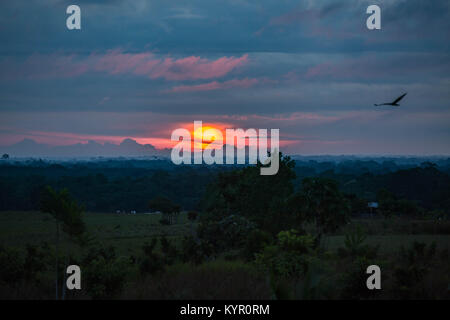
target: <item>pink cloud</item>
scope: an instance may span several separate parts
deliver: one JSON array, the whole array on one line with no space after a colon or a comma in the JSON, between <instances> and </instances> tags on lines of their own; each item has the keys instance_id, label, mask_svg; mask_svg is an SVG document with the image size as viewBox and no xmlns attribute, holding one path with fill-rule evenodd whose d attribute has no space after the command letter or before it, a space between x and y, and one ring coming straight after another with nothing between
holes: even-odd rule
<instances>
[{"instance_id":1,"label":"pink cloud","mask_svg":"<svg viewBox=\"0 0 450 320\"><path fill-rule=\"evenodd\" d=\"M248 54L238 57L221 57L215 60L193 56L176 59L169 57L159 57L150 52L136 53L124 53L119 50L112 50L104 54L95 53L83 58L79 56L56 54L49 55L35 54L20 62L16 60L6 59L0 62L2 72L0 76L10 78L63 78L79 76L88 72L105 72L112 75L121 74L130 74L146 76L152 79L162 78L168 80L175 80L180 81L185 80L210 79L222 77L248 62Z\"/></svg>"},{"instance_id":2,"label":"pink cloud","mask_svg":"<svg viewBox=\"0 0 450 320\"><path fill-rule=\"evenodd\" d=\"M140 66L147 63L153 59L153 53L146 53L132 54L122 53L117 50L113 50L115 51L111 51L105 55L101 56L94 55L89 58L94 60L94 69L97 71L103 71L107 72L111 74L117 74L129 72L134 70Z\"/></svg>"},{"instance_id":3,"label":"pink cloud","mask_svg":"<svg viewBox=\"0 0 450 320\"><path fill-rule=\"evenodd\" d=\"M184 80L207 79L222 77L237 67L247 62L248 60L248 55L244 55L240 58L230 57L223 57L213 61L198 57L193 56L176 60L177 59L167 58L163 61L154 65L149 74L150 78L164 78L168 80Z\"/></svg>"},{"instance_id":4,"label":"pink cloud","mask_svg":"<svg viewBox=\"0 0 450 320\"><path fill-rule=\"evenodd\" d=\"M195 85L183 85L174 87L168 92L186 92L207 91L223 89L227 89L235 87L246 88L250 87L258 83L260 80L253 78L246 78L244 79L235 79L223 82L219 82L215 81L207 83Z\"/></svg>"}]
</instances>

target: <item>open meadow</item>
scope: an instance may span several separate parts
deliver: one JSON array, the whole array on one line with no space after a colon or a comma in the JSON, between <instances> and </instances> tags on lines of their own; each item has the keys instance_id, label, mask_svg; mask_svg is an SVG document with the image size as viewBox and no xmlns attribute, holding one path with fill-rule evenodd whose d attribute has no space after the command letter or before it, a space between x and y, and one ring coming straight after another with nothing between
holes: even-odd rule
<instances>
[{"instance_id":1,"label":"open meadow","mask_svg":"<svg viewBox=\"0 0 450 320\"><path fill-rule=\"evenodd\" d=\"M178 244L184 236L189 236L197 224L188 220L186 212L181 212L175 223L171 225L162 225L160 222L162 215L158 213L132 214L127 214L87 212L84 217L88 232L106 245L113 245L121 254L130 254L138 251L145 242L149 242L153 238L164 235ZM367 235L366 242L371 245L380 245L381 252L393 252L401 247L410 245L414 240L428 244L434 241L440 249L450 248L450 221L415 220L401 219L353 219L349 224L339 230L335 234L327 236L323 241L323 245L329 250L333 251L344 245L345 238L344 233L355 225L360 225L365 231ZM46 241L52 243L55 239L55 227L54 222L49 215L35 211L8 211L0 213L0 244L22 248L27 244L34 244Z\"/></svg>"}]
</instances>

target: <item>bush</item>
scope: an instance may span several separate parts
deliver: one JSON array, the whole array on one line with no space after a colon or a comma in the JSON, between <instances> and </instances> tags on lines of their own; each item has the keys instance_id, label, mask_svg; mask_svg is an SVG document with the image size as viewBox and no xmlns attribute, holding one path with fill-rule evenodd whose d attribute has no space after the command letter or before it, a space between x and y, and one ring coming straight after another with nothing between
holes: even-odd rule
<instances>
[{"instance_id":1,"label":"bush","mask_svg":"<svg viewBox=\"0 0 450 320\"><path fill-rule=\"evenodd\" d=\"M121 292L125 284L126 277L130 266L130 262L129 259L122 257L116 257L113 247L107 249L103 248L91 248L84 258L84 281L88 294L94 299L109 299L117 297Z\"/></svg>"},{"instance_id":2,"label":"bush","mask_svg":"<svg viewBox=\"0 0 450 320\"><path fill-rule=\"evenodd\" d=\"M350 257L352 258L361 257L365 257L369 259L375 259L378 253L379 245L373 246L364 244L367 237L365 233L358 224L355 229L347 233L346 233L344 242L345 246L344 248L338 248L338 255L342 258Z\"/></svg>"},{"instance_id":3,"label":"bush","mask_svg":"<svg viewBox=\"0 0 450 320\"><path fill-rule=\"evenodd\" d=\"M244 252L244 257L249 260L255 259L255 254L260 252L268 245L272 242L272 237L270 233L257 229L251 232L247 238L245 243Z\"/></svg>"},{"instance_id":4,"label":"bush","mask_svg":"<svg viewBox=\"0 0 450 320\"><path fill-rule=\"evenodd\" d=\"M159 220L159 223L162 225L170 225L170 223L169 219L165 218L163 218Z\"/></svg>"},{"instance_id":5,"label":"bush","mask_svg":"<svg viewBox=\"0 0 450 320\"><path fill-rule=\"evenodd\" d=\"M259 273L250 265L237 261L232 262L220 260L216 260L195 266L191 264L176 264L167 268L164 274L150 276L131 285L128 290L124 293L124 297L134 299L185 299L189 300L206 299L218 299L222 300L237 299L255 300L272 298L272 291L269 283L264 275Z\"/></svg>"},{"instance_id":6,"label":"bush","mask_svg":"<svg viewBox=\"0 0 450 320\"><path fill-rule=\"evenodd\" d=\"M178 253L176 247L167 239L165 235L164 235L160 237L161 250L163 255L164 255L164 263L170 265L174 263L178 255Z\"/></svg>"},{"instance_id":7,"label":"bush","mask_svg":"<svg viewBox=\"0 0 450 320\"><path fill-rule=\"evenodd\" d=\"M301 254L306 253L314 247L315 241L314 237L310 235L300 235L299 231L293 230L287 231L282 231L278 234L278 238L279 246L286 251L297 252L295 253Z\"/></svg>"},{"instance_id":8,"label":"bush","mask_svg":"<svg viewBox=\"0 0 450 320\"><path fill-rule=\"evenodd\" d=\"M216 252L221 252L232 249L241 248L245 245L246 239L250 232L255 229L255 225L245 218L237 215L231 215L217 222L205 222L200 225L198 229L198 234L200 239L206 241L211 244Z\"/></svg>"},{"instance_id":9,"label":"bush","mask_svg":"<svg viewBox=\"0 0 450 320\"><path fill-rule=\"evenodd\" d=\"M424 281L433 264L433 259L436 253L436 243L434 242L427 246L425 243L414 241L410 248L405 249L404 247L401 248L398 256L400 261L394 271L394 277L395 287L393 290L396 297L404 299L410 299L415 297L430 298L426 296L426 291Z\"/></svg>"},{"instance_id":10,"label":"bush","mask_svg":"<svg viewBox=\"0 0 450 320\"><path fill-rule=\"evenodd\" d=\"M195 221L197 219L198 215L198 213L194 211L189 211L187 215L189 220L191 221Z\"/></svg>"},{"instance_id":11,"label":"bush","mask_svg":"<svg viewBox=\"0 0 450 320\"><path fill-rule=\"evenodd\" d=\"M269 272L276 277L297 277L305 274L308 270L309 263L314 256L313 250L315 241L311 235L299 235L296 230L291 230L289 231L283 231L278 234L277 243L273 245L266 246L262 252L256 254L256 264Z\"/></svg>"},{"instance_id":12,"label":"bush","mask_svg":"<svg viewBox=\"0 0 450 320\"><path fill-rule=\"evenodd\" d=\"M0 283L8 284L11 285L16 283L23 279L24 275L24 262L23 258L18 250L13 248L0 247Z\"/></svg>"},{"instance_id":13,"label":"bush","mask_svg":"<svg viewBox=\"0 0 450 320\"><path fill-rule=\"evenodd\" d=\"M358 257L348 264L345 271L340 278L341 286L341 299L357 299L355 300L374 298L381 294L380 290L369 290L367 287L366 282L369 275L366 273L367 267L374 264L376 265L380 265L380 262L375 261L369 259L365 257Z\"/></svg>"},{"instance_id":14,"label":"bush","mask_svg":"<svg viewBox=\"0 0 450 320\"><path fill-rule=\"evenodd\" d=\"M157 243L157 239L153 238L150 244L145 243L142 248L144 253L144 257L140 263L140 270L141 274L155 274L163 271L165 267L164 260L163 256L155 251L155 248Z\"/></svg>"},{"instance_id":15,"label":"bush","mask_svg":"<svg viewBox=\"0 0 450 320\"><path fill-rule=\"evenodd\" d=\"M204 240L197 240L190 236L185 236L182 244L181 257L183 262L189 262L197 265L202 263L208 259L212 255L213 251L213 246Z\"/></svg>"},{"instance_id":16,"label":"bush","mask_svg":"<svg viewBox=\"0 0 450 320\"><path fill-rule=\"evenodd\" d=\"M24 275L27 281L38 281L38 274L48 269L48 265L45 258L49 256L49 251L50 249L47 244L41 246L31 245L28 244L26 247L26 255L23 267L24 271Z\"/></svg>"}]
</instances>

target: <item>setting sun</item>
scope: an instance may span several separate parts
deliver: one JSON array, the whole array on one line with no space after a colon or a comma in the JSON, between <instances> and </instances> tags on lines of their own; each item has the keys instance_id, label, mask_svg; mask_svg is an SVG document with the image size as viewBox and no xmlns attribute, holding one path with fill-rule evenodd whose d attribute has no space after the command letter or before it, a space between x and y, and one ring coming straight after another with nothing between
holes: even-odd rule
<instances>
[{"instance_id":1,"label":"setting sun","mask_svg":"<svg viewBox=\"0 0 450 320\"><path fill-rule=\"evenodd\" d=\"M194 142L194 143L198 143L201 144L201 148L204 149L209 145L212 143L217 144L223 144L223 138L222 133L219 129L209 126L202 126L193 132Z\"/></svg>"}]
</instances>

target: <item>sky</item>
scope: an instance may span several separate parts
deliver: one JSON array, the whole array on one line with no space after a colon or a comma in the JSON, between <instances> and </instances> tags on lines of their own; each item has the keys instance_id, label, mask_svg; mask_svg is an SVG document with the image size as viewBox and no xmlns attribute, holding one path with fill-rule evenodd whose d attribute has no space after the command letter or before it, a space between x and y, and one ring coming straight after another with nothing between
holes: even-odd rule
<instances>
[{"instance_id":1,"label":"sky","mask_svg":"<svg viewBox=\"0 0 450 320\"><path fill-rule=\"evenodd\" d=\"M291 154L450 155L450 2L446 0L347 0L297 0L228 0L224 1L132 0L20 0L0 1L0 148L26 139L57 146L91 141L117 143L128 138L160 148L171 147L170 136L173 129L192 127L194 119L221 129L230 128L280 129L281 151ZM76 3L81 9L81 30L67 30L66 7ZM367 30L367 7L373 3L381 7L381 30ZM374 107L374 103L390 102L404 92L408 93L398 107Z\"/></svg>"}]
</instances>

